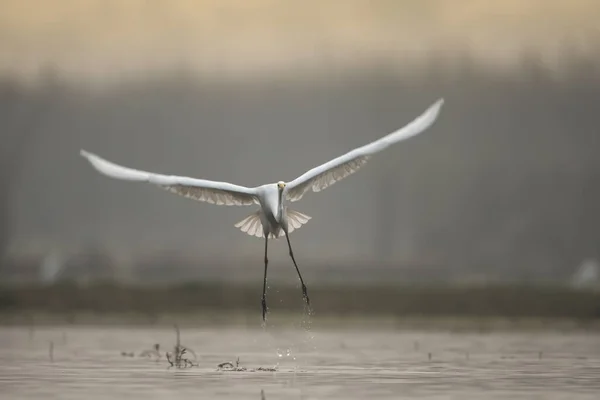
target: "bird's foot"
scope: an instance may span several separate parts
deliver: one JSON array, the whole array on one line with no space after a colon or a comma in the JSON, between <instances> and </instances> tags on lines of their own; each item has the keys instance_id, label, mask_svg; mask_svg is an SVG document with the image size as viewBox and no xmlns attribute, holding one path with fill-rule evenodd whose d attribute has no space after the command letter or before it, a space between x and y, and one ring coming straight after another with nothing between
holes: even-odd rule
<instances>
[{"instance_id":1,"label":"bird's foot","mask_svg":"<svg viewBox=\"0 0 600 400\"><path fill-rule=\"evenodd\" d=\"M262 299L262 317L264 323L266 319L267 308L266 301L265 297L264 296Z\"/></svg>"},{"instance_id":2,"label":"bird's foot","mask_svg":"<svg viewBox=\"0 0 600 400\"><path fill-rule=\"evenodd\" d=\"M302 283L302 287L303 297L304 301L310 306L310 301L307 293L307 289L305 285L303 284Z\"/></svg>"},{"instance_id":3,"label":"bird's foot","mask_svg":"<svg viewBox=\"0 0 600 400\"><path fill-rule=\"evenodd\" d=\"M313 312L307 292L307 289L305 285L304 284L302 285L303 299L306 303L305 310L306 312L309 317L313 315Z\"/></svg>"}]
</instances>

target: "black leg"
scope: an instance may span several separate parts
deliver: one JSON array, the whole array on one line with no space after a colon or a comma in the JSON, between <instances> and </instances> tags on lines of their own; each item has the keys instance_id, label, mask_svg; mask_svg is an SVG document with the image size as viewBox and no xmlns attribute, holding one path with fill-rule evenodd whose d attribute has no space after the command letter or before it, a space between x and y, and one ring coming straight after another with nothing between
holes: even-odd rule
<instances>
[{"instance_id":1,"label":"black leg","mask_svg":"<svg viewBox=\"0 0 600 400\"><path fill-rule=\"evenodd\" d=\"M290 241L287 232L285 232L285 234L289 249L289 254L292 259L293 262L299 277L302 286L303 298L310 307L310 303L309 298L307 293L307 289L300 272L295 259L294 256Z\"/></svg>"},{"instance_id":2,"label":"black leg","mask_svg":"<svg viewBox=\"0 0 600 400\"><path fill-rule=\"evenodd\" d=\"M264 278L263 282L262 303L262 314L263 322L265 321L267 309L266 302L266 292L267 274L268 260L267 256L268 244L268 235L266 235L265 238L265 243L264 264Z\"/></svg>"}]
</instances>

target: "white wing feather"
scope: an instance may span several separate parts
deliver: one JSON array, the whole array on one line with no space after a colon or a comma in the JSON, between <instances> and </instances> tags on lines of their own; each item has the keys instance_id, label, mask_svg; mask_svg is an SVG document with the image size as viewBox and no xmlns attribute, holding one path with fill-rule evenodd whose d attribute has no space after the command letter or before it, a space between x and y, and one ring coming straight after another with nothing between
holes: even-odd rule
<instances>
[{"instance_id":1,"label":"white wing feather","mask_svg":"<svg viewBox=\"0 0 600 400\"><path fill-rule=\"evenodd\" d=\"M264 233L261 220L260 219L260 210L258 210L243 219L234 225L242 231L246 233L251 236L262 237L264 236Z\"/></svg>"},{"instance_id":2,"label":"white wing feather","mask_svg":"<svg viewBox=\"0 0 600 400\"><path fill-rule=\"evenodd\" d=\"M291 209L288 207L284 207L288 222L288 234L299 228L303 225L307 223L311 218L311 217L307 215ZM281 233L280 236L284 236Z\"/></svg>"},{"instance_id":3,"label":"white wing feather","mask_svg":"<svg viewBox=\"0 0 600 400\"><path fill-rule=\"evenodd\" d=\"M305 192L311 189L316 193L352 174L362 167L372 155L385 149L391 145L416 135L424 131L431 126L436 119L444 102L444 99L439 99L422 114L407 125L371 143L351 151L345 154L308 171L299 177L292 181L287 183L285 195L288 200L295 201L301 199Z\"/></svg>"},{"instance_id":4,"label":"white wing feather","mask_svg":"<svg viewBox=\"0 0 600 400\"><path fill-rule=\"evenodd\" d=\"M247 205L258 204L257 193L255 189L236 185L225 182L221 182L178 176L157 174L125 167L115 164L87 151L81 150L80 154L88 160L94 168L103 174L116 179L150 183L158 186L173 193L192 199L218 205Z\"/></svg>"}]
</instances>

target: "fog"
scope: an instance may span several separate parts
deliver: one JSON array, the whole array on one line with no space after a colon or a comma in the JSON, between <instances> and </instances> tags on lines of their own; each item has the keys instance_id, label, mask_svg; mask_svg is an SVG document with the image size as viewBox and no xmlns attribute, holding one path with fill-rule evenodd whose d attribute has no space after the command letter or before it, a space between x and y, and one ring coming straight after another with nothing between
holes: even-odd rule
<instances>
[{"instance_id":1,"label":"fog","mask_svg":"<svg viewBox=\"0 0 600 400\"><path fill-rule=\"evenodd\" d=\"M290 237L300 264L314 274L336 267L359 270L368 275L369 269L466 279L564 280L573 275L583 259L600 257L598 222L600 205L597 114L599 98L597 6L593 1L506 2L484 7L488 2L429 1L417 6L404 2L347 2L289 8L270 2L205 2L203 6L177 1L159 10L145 2L61 2L29 9L24 2L12 2L0 20L5 34L0 41L2 151L1 246L13 258L98 251L114 257L120 265L161 255L192 258L196 270L243 265L252 278L261 267L263 243L232 226L256 209L223 207L191 201L146 185L111 180L98 174L78 155L81 147L125 166L156 172L227 181L248 186L293 179L308 169L403 126L441 96L447 100L438 121L428 132L374 156L362 170L321 193L310 193L292 207L314 218ZM288 263L286 244L280 241L271 248L273 262Z\"/></svg>"}]
</instances>

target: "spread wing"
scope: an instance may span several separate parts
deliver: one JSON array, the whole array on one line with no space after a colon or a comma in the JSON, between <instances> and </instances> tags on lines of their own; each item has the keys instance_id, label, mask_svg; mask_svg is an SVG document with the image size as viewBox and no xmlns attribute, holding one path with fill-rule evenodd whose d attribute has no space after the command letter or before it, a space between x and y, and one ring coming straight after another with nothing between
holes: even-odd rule
<instances>
[{"instance_id":1,"label":"spread wing","mask_svg":"<svg viewBox=\"0 0 600 400\"><path fill-rule=\"evenodd\" d=\"M153 184L173 193L195 200L220 205L247 205L258 204L255 189L236 185L225 182L221 182L170 175L163 175L134 169L121 166L108 161L94 154L81 149L80 154L88 160L94 168L103 174L116 179L140 182L145 182Z\"/></svg>"},{"instance_id":2,"label":"spread wing","mask_svg":"<svg viewBox=\"0 0 600 400\"><path fill-rule=\"evenodd\" d=\"M379 139L364 146L355 149L345 154L308 171L292 181L287 183L285 195L288 200L295 201L301 199L305 192L311 189L316 193L352 174L362 167L372 155L385 149L391 145L416 135L424 131L431 126L436 119L444 102L444 99L439 99L422 114L407 125Z\"/></svg>"}]
</instances>

